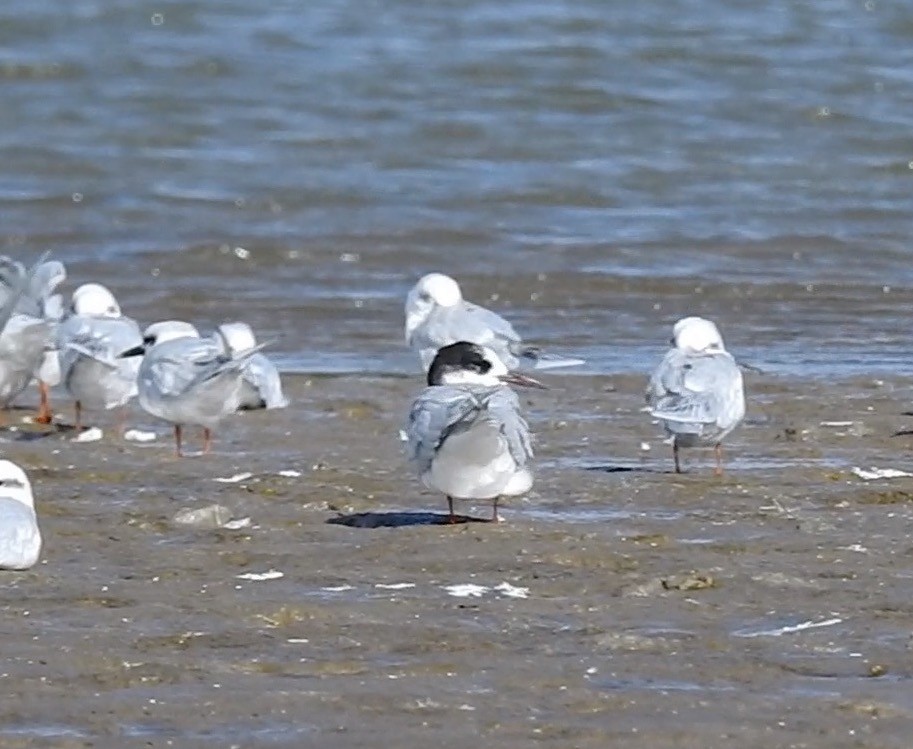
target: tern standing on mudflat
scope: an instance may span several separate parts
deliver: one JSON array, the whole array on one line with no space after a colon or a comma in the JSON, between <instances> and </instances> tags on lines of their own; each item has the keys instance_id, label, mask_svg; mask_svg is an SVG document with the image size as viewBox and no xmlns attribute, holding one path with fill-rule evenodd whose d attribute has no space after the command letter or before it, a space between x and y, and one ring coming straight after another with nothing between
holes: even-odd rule
<instances>
[{"instance_id":1,"label":"tern standing on mudflat","mask_svg":"<svg viewBox=\"0 0 913 749\"><path fill-rule=\"evenodd\" d=\"M498 501L500 497L522 495L532 487L533 478L529 465L533 456L529 429L521 414L519 400L507 384L542 388L541 384L530 378L510 371L491 349L465 342L459 342L440 349L431 364L427 378L428 386L418 397L411 408L407 429L409 454L424 484L445 494L448 500L450 522L457 522L453 509L453 499L489 499L493 501L493 521L498 521Z\"/></svg>"},{"instance_id":2,"label":"tern standing on mudflat","mask_svg":"<svg viewBox=\"0 0 913 749\"><path fill-rule=\"evenodd\" d=\"M122 357L143 355L138 376L138 393L140 406L150 414L173 424L177 456L182 456L182 425L196 425L203 427L204 439L203 453L209 453L212 443L212 432L225 417L237 411L240 406L243 387L242 369L258 348L226 355L221 344L210 338L201 338L193 325L179 321L167 321L150 325L144 332L144 344L122 353Z\"/></svg>"},{"instance_id":3,"label":"tern standing on mudflat","mask_svg":"<svg viewBox=\"0 0 913 749\"><path fill-rule=\"evenodd\" d=\"M100 284L90 283L78 287L72 295L71 314L59 326L57 336L62 381L75 402L75 428L77 432L81 429L82 409L105 410L124 407L137 393L137 377L141 361L140 357L120 358L121 352L143 344L143 338L138 325L133 319L122 315L120 307L112 293ZM124 417L122 412L120 422L123 427Z\"/></svg>"},{"instance_id":4,"label":"tern standing on mudflat","mask_svg":"<svg viewBox=\"0 0 913 749\"><path fill-rule=\"evenodd\" d=\"M651 415L659 420L672 441L676 474L681 472L679 449L683 447L714 446L716 456L716 475L722 475L722 441L744 418L746 409L742 374L734 358L726 351L719 331L713 322L699 317L688 317L678 320L673 329L672 347L652 375L646 393L646 399Z\"/></svg>"},{"instance_id":5,"label":"tern standing on mudflat","mask_svg":"<svg viewBox=\"0 0 913 749\"><path fill-rule=\"evenodd\" d=\"M13 399L23 391L31 381L43 368L49 348L53 347L53 321L45 318L42 300L32 296L39 293L36 289L45 278L44 273L49 269L53 274L63 267L60 263L45 263L45 256L27 272L21 264L6 257L0 257L0 332L0 406L7 407ZM46 390L42 392L43 405L46 397ZM45 415L46 407L39 415Z\"/></svg>"},{"instance_id":6,"label":"tern standing on mudflat","mask_svg":"<svg viewBox=\"0 0 913 749\"><path fill-rule=\"evenodd\" d=\"M421 278L409 293L405 305L405 341L420 357L423 371L427 371L440 348L462 341L488 347L509 370L515 370L523 362L539 370L583 364L583 360L565 358L544 354L537 348L525 345L510 323L496 313L463 299L460 287L454 279L439 273L431 273Z\"/></svg>"},{"instance_id":7,"label":"tern standing on mudflat","mask_svg":"<svg viewBox=\"0 0 913 749\"><path fill-rule=\"evenodd\" d=\"M37 264L29 282L25 287L15 306L14 316L19 318L30 344L38 347L40 340L34 336L35 321L40 320L45 323L45 337L42 348L42 358L34 374L38 382L40 402L38 413L35 418L36 422L48 424L53 420L49 397L49 388L58 385L61 380L56 339L56 329L64 313L62 298L56 291L57 287L66 280L66 270L64 264L55 260L45 260ZM18 279L23 279L27 275L22 263L3 256L0 260L0 295L5 301L13 293Z\"/></svg>"}]
</instances>

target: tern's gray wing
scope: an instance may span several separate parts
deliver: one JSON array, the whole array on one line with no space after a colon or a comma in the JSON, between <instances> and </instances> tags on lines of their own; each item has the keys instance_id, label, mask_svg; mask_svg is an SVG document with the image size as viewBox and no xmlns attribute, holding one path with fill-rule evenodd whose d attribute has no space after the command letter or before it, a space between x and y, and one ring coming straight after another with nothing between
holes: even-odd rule
<instances>
[{"instance_id":1,"label":"tern's gray wing","mask_svg":"<svg viewBox=\"0 0 913 749\"><path fill-rule=\"evenodd\" d=\"M456 429L470 426L479 415L484 407L484 401L467 388L447 386L429 386L421 393L412 406L406 428L409 456L416 464L421 474L429 470L436 452L446 437Z\"/></svg>"},{"instance_id":2,"label":"tern's gray wing","mask_svg":"<svg viewBox=\"0 0 913 749\"><path fill-rule=\"evenodd\" d=\"M408 344L420 352L423 368L427 371L439 348L461 341L482 345L491 349L511 371L522 364L541 370L573 366L584 363L583 359L575 359L542 353L538 348L524 345L521 338L510 323L499 315L481 306L465 301L450 307L436 307L426 321L413 332Z\"/></svg>"},{"instance_id":3,"label":"tern's gray wing","mask_svg":"<svg viewBox=\"0 0 913 749\"><path fill-rule=\"evenodd\" d=\"M499 425L501 433L507 443L510 454L519 468L524 467L533 457L531 439L527 423L521 414L519 399L509 387L503 386L495 389L487 399L487 411L490 418Z\"/></svg>"},{"instance_id":4,"label":"tern's gray wing","mask_svg":"<svg viewBox=\"0 0 913 749\"><path fill-rule=\"evenodd\" d=\"M254 390L265 408L269 409L284 408L289 404L282 391L281 379L275 364L262 354L254 354L248 361L243 370L243 378Z\"/></svg>"},{"instance_id":5,"label":"tern's gray wing","mask_svg":"<svg viewBox=\"0 0 913 749\"><path fill-rule=\"evenodd\" d=\"M0 305L5 304L13 294L16 287L25 274L25 268L21 263L7 256L0 256Z\"/></svg>"},{"instance_id":6,"label":"tern's gray wing","mask_svg":"<svg viewBox=\"0 0 913 749\"><path fill-rule=\"evenodd\" d=\"M426 321L413 332L410 344L420 352L424 369L429 367L437 351L442 347L461 341L487 346L493 350L509 369L514 369L518 363L517 356L521 346L519 336L510 324L498 315L480 306L466 302L449 307L438 307L433 310Z\"/></svg>"},{"instance_id":7,"label":"tern's gray wing","mask_svg":"<svg viewBox=\"0 0 913 749\"><path fill-rule=\"evenodd\" d=\"M510 323L499 315L485 308L470 302L463 302L460 325L471 331L474 338L455 338L451 343L463 340L487 346L493 350L509 369L514 369L522 363L538 370L543 370L575 366L585 363L582 359L570 358L542 352L540 348L523 344L522 339ZM454 317L461 307L452 307Z\"/></svg>"},{"instance_id":8,"label":"tern's gray wing","mask_svg":"<svg viewBox=\"0 0 913 749\"><path fill-rule=\"evenodd\" d=\"M189 391L200 379L207 379L211 372L215 371L220 363L230 360L211 339L189 338L176 339L153 347L145 354L144 368L148 371L156 390L163 396L177 396Z\"/></svg>"},{"instance_id":9,"label":"tern's gray wing","mask_svg":"<svg viewBox=\"0 0 913 749\"><path fill-rule=\"evenodd\" d=\"M228 371L240 370L265 343L245 351L230 355L223 353L222 347L210 338L192 338L188 337L171 340L153 347L145 354L143 368L149 375L156 390L163 396L179 396L193 389L204 382L211 380Z\"/></svg>"},{"instance_id":10,"label":"tern's gray wing","mask_svg":"<svg viewBox=\"0 0 913 749\"><path fill-rule=\"evenodd\" d=\"M27 271L22 271L22 265L5 257L0 257L0 332L4 329L16 310L22 296L26 293L36 274L37 270L47 257L46 252L38 262Z\"/></svg>"},{"instance_id":11,"label":"tern's gray wing","mask_svg":"<svg viewBox=\"0 0 913 749\"><path fill-rule=\"evenodd\" d=\"M95 318L86 316L74 315L65 320L57 329L57 345L60 352L61 367L62 373L67 373L81 356L96 360L113 370L121 367L126 360L119 358L119 354L143 343L142 334L136 322L129 318Z\"/></svg>"},{"instance_id":12,"label":"tern's gray wing","mask_svg":"<svg viewBox=\"0 0 913 749\"><path fill-rule=\"evenodd\" d=\"M728 353L689 356L676 351L668 354L652 377L648 392L648 402L653 416L667 422L671 431L694 431L704 425L716 423L722 425L738 414L743 403L741 371Z\"/></svg>"},{"instance_id":13,"label":"tern's gray wing","mask_svg":"<svg viewBox=\"0 0 913 749\"><path fill-rule=\"evenodd\" d=\"M55 290L66 278L66 268L60 261L50 260L40 263L37 267L26 292L20 300L18 311L47 319L59 320L62 315L62 300L60 296L54 294Z\"/></svg>"},{"instance_id":14,"label":"tern's gray wing","mask_svg":"<svg viewBox=\"0 0 913 749\"><path fill-rule=\"evenodd\" d=\"M40 261L27 273L22 264L3 255L0 259L0 304L5 304L8 299L15 295L18 287L25 283L13 309L18 313L38 318L49 318L46 308L50 305L52 313L57 302L51 300L55 289L67 277L64 265L58 261Z\"/></svg>"},{"instance_id":15,"label":"tern's gray wing","mask_svg":"<svg viewBox=\"0 0 913 749\"><path fill-rule=\"evenodd\" d=\"M646 403L652 410L661 399L671 393L678 392L681 388L681 369L685 362L685 355L676 348L670 348L660 363L651 375L646 392Z\"/></svg>"}]
</instances>

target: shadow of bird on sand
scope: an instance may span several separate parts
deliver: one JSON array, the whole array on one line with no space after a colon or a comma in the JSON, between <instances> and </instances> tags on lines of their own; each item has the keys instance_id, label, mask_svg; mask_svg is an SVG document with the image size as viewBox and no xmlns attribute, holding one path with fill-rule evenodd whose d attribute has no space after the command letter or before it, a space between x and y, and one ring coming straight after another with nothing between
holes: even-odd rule
<instances>
[{"instance_id":1,"label":"shadow of bird on sand","mask_svg":"<svg viewBox=\"0 0 913 749\"><path fill-rule=\"evenodd\" d=\"M603 464L605 465L589 465L584 467L583 470L591 472L614 473L660 473L664 472L656 468L642 465Z\"/></svg>"},{"instance_id":2,"label":"shadow of bird on sand","mask_svg":"<svg viewBox=\"0 0 913 749\"><path fill-rule=\"evenodd\" d=\"M414 526L447 525L474 523L490 523L491 520L462 515L455 515L451 520L450 515L443 513L396 511L388 512L364 512L338 515L328 519L326 523L346 526L356 528L390 528Z\"/></svg>"}]
</instances>

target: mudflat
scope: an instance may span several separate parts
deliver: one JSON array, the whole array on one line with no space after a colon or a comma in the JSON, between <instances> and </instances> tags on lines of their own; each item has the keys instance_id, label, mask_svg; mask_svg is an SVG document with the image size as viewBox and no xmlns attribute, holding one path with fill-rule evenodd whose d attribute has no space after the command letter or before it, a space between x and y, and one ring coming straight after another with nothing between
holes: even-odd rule
<instances>
[{"instance_id":1,"label":"mudflat","mask_svg":"<svg viewBox=\"0 0 913 749\"><path fill-rule=\"evenodd\" d=\"M551 376L549 391L523 394L537 446L537 483L528 498L504 504L502 522L443 525L447 502L422 488L406 463L398 432L420 377L288 377L289 410L238 415L218 435L214 455L176 459L165 427L151 443L124 442L104 416L104 440L77 444L64 429L24 426L6 433L5 453L30 471L45 541L43 561L31 571L0 576L4 629L0 674L0 737L4 746L465 746L644 747L908 747L913 718L911 638L913 477L862 479L852 468L903 468L910 443L902 404L912 382L900 378L805 384L749 373L750 415L726 446L726 475L714 478L712 451L686 451L684 475L671 474L671 454L641 406L643 379L635 376ZM490 508L483 502L457 508L471 517L487 518ZM184 511L206 509L187 525Z\"/></svg>"}]
</instances>

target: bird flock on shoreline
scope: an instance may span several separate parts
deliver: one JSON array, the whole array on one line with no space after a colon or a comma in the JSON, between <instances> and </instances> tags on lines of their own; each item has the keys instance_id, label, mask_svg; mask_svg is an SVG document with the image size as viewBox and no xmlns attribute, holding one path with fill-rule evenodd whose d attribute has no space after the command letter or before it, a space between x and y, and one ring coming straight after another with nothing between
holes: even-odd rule
<instances>
[{"instance_id":1,"label":"bird flock on shoreline","mask_svg":"<svg viewBox=\"0 0 913 749\"><path fill-rule=\"evenodd\" d=\"M81 433L84 411L116 410L122 435L127 405L135 396L144 411L173 426L177 457L183 456L185 426L203 428L203 455L211 451L213 432L226 417L242 409L287 407L278 371L246 322L227 322L205 337L189 321L161 320L144 328L123 313L113 293L98 283L85 283L74 290L67 305L57 290L67 277L64 264L44 257L30 269L10 258L0 257L0 408L6 408L35 380L41 401L34 421L47 424L54 419L47 392L61 384L74 402L74 431ZM533 483L533 439L513 387L546 389L545 385L527 374L583 364L583 360L555 355L525 343L509 322L494 312L464 299L458 282L444 274L424 275L408 293L405 304L405 340L418 357L427 381L409 411L404 436L408 457L423 485L446 496L451 524L467 519L454 513L455 500L491 500L493 521L497 521L499 500L528 493ZM727 351L715 323L698 317L685 317L675 324L670 348L650 378L646 393L647 409L662 426L672 444L675 472L681 472L680 448L703 446L716 449L716 473L722 473L721 443L745 416L744 387L739 365ZM30 482L22 468L4 459L0 463L0 569L27 569L37 562L42 548Z\"/></svg>"}]
</instances>

